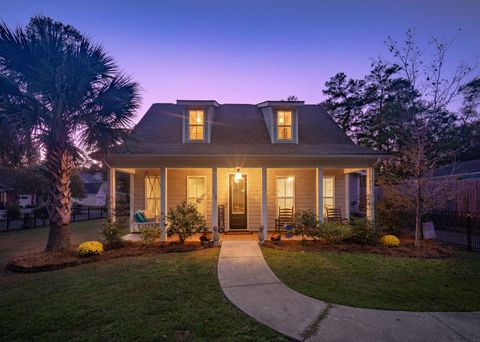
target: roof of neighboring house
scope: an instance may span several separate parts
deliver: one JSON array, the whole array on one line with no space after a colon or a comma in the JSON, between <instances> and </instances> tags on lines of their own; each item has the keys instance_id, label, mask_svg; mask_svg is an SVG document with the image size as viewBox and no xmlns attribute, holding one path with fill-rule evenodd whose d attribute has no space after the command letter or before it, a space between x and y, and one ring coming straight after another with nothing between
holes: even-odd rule
<instances>
[{"instance_id":1,"label":"roof of neighboring house","mask_svg":"<svg viewBox=\"0 0 480 342\"><path fill-rule=\"evenodd\" d=\"M272 143L261 109L252 104L220 104L215 111L210 143L183 143L183 112L186 105L158 103L153 104L131 133L136 142L118 147L112 154L309 154L332 155L386 155L384 153L356 145L347 136L320 105L302 105L297 107L299 140L297 144Z\"/></svg>"},{"instance_id":2,"label":"roof of neighboring house","mask_svg":"<svg viewBox=\"0 0 480 342\"><path fill-rule=\"evenodd\" d=\"M86 172L80 172L79 175L85 183L102 183L102 180L99 180L98 178L91 174Z\"/></svg>"},{"instance_id":3,"label":"roof of neighboring house","mask_svg":"<svg viewBox=\"0 0 480 342\"><path fill-rule=\"evenodd\" d=\"M480 174L480 158L475 160L465 161L452 163L438 169L434 172L433 176L435 177L450 176L471 175L476 173Z\"/></svg>"},{"instance_id":4,"label":"roof of neighboring house","mask_svg":"<svg viewBox=\"0 0 480 342\"><path fill-rule=\"evenodd\" d=\"M102 184L101 182L99 183L86 183L84 184L85 192L88 194L97 194Z\"/></svg>"},{"instance_id":5,"label":"roof of neighboring house","mask_svg":"<svg viewBox=\"0 0 480 342\"><path fill-rule=\"evenodd\" d=\"M0 192L3 192L12 191L13 189L7 186L2 183L0 183Z\"/></svg>"}]
</instances>

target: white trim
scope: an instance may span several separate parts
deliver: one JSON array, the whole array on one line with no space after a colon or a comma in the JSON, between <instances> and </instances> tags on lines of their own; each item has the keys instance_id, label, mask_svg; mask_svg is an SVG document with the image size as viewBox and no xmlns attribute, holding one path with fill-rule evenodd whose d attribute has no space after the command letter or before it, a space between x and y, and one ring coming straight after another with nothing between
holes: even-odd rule
<instances>
[{"instance_id":1,"label":"white trim","mask_svg":"<svg viewBox=\"0 0 480 342\"><path fill-rule=\"evenodd\" d=\"M275 193L276 204L275 211L276 209L275 218L277 218L279 205L278 202L278 179L280 178L284 178L288 179L289 178L293 178L293 212L295 212L296 208L296 177L294 176L276 176L275 183L275 188L276 192Z\"/></svg>"},{"instance_id":2,"label":"white trim","mask_svg":"<svg viewBox=\"0 0 480 342\"><path fill-rule=\"evenodd\" d=\"M203 179L204 181L204 192L205 190L204 199L204 217L206 220L207 216L207 177L205 176L187 176L186 182L187 182L186 186L187 192L186 194L187 204L189 200L189 179L194 179L192 178L199 179Z\"/></svg>"},{"instance_id":3,"label":"white trim","mask_svg":"<svg viewBox=\"0 0 480 342\"><path fill-rule=\"evenodd\" d=\"M225 230L228 231L230 230L230 175L234 175L237 173L235 172L227 172L227 207L228 223L228 227L225 227ZM249 195L250 191L250 187L249 180L250 178L247 172L241 172L242 176L245 175L247 179L247 226L246 230L250 230L250 197Z\"/></svg>"}]
</instances>

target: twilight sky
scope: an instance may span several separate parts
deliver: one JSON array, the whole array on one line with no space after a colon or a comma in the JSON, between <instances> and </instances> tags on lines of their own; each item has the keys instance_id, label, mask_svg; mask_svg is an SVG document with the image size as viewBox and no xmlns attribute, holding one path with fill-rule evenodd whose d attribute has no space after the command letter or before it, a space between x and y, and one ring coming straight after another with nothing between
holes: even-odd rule
<instances>
[{"instance_id":1,"label":"twilight sky","mask_svg":"<svg viewBox=\"0 0 480 342\"><path fill-rule=\"evenodd\" d=\"M152 1L92 0L76 1L0 0L0 19L11 25L25 25L33 14L41 14L74 26L94 41L102 44L124 71L140 83L143 89L143 104L137 116L141 117L153 102L173 102L177 99L214 99L221 103L256 103L270 99L275 100L294 95L308 103L319 103L323 98L322 91L325 81L341 70L351 77L362 77L370 70L371 58L388 55L383 42L389 35L401 41L407 28L415 28L418 41L426 51L431 37L452 38L461 29L450 54L451 69L461 60L475 64L480 54L480 0L417 0L387 1L383 0L281 1L244 0L240 1L169 1Z\"/></svg>"}]
</instances>

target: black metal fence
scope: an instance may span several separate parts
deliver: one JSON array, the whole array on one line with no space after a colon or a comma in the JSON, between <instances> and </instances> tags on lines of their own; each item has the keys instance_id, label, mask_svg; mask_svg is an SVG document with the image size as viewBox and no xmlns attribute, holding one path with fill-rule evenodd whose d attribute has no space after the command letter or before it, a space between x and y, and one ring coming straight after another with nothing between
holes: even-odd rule
<instances>
[{"instance_id":1,"label":"black metal fence","mask_svg":"<svg viewBox=\"0 0 480 342\"><path fill-rule=\"evenodd\" d=\"M480 213L476 213L457 211L433 211L429 216L434 224L436 233L439 240L451 243L464 248L468 250L480 252Z\"/></svg>"},{"instance_id":2,"label":"black metal fence","mask_svg":"<svg viewBox=\"0 0 480 342\"><path fill-rule=\"evenodd\" d=\"M5 217L0 217L0 232L28 229L36 228L46 226L49 224L48 218L43 214L38 214L36 210L31 210L31 212L24 211L18 218L12 219L7 216ZM76 206L72 208L71 222L74 222L90 220L99 219L107 217L107 207Z\"/></svg>"}]
</instances>

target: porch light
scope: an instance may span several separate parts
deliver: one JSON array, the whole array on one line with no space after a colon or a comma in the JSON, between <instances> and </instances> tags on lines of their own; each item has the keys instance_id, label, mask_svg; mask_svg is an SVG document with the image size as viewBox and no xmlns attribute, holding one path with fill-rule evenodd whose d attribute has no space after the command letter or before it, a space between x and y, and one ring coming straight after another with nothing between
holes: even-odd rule
<instances>
[{"instance_id":1,"label":"porch light","mask_svg":"<svg viewBox=\"0 0 480 342\"><path fill-rule=\"evenodd\" d=\"M240 169L241 168L237 167L237 172L235 174L234 180L237 184L242 178L242 174L240 173Z\"/></svg>"},{"instance_id":2,"label":"porch light","mask_svg":"<svg viewBox=\"0 0 480 342\"><path fill-rule=\"evenodd\" d=\"M291 176L287 178L288 183L289 182L292 182L294 179L295 178Z\"/></svg>"}]
</instances>

